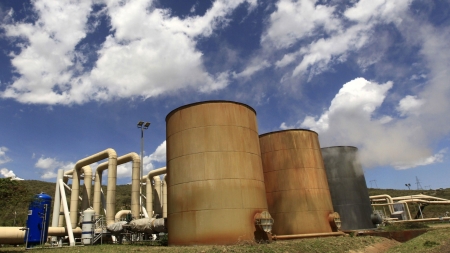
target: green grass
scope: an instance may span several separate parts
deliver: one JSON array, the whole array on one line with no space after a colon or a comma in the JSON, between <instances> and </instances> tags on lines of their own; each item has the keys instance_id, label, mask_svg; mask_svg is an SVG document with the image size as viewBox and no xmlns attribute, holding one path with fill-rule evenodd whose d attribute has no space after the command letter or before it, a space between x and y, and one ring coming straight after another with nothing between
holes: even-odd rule
<instances>
[{"instance_id":1,"label":"green grass","mask_svg":"<svg viewBox=\"0 0 450 253\"><path fill-rule=\"evenodd\" d=\"M400 245L394 247L387 251L389 253L412 253L410 252L419 253L444 252L443 249L448 249L450 245L450 228L443 229L435 229L431 230L426 233Z\"/></svg>"}]
</instances>

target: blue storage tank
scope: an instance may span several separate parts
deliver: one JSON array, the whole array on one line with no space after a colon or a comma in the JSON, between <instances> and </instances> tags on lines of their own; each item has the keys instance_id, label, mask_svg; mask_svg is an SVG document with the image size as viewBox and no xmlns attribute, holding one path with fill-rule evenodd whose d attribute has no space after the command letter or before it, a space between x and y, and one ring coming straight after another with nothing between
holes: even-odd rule
<instances>
[{"instance_id":1,"label":"blue storage tank","mask_svg":"<svg viewBox=\"0 0 450 253\"><path fill-rule=\"evenodd\" d=\"M40 193L35 195L29 206L28 212L27 227L27 231L26 235L24 239L26 244L26 248L31 248L34 246L39 245L45 243L48 234L48 230L50 217L51 204L52 198L48 195L44 193Z\"/></svg>"}]
</instances>

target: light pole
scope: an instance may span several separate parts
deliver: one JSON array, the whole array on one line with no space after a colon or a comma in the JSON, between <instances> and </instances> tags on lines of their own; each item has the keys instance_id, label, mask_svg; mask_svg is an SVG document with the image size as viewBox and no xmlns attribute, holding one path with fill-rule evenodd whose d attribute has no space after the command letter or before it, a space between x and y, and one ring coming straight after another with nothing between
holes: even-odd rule
<instances>
[{"instance_id":1,"label":"light pole","mask_svg":"<svg viewBox=\"0 0 450 253\"><path fill-rule=\"evenodd\" d=\"M409 183L405 184L405 186L407 186L410 191L411 184Z\"/></svg>"},{"instance_id":2,"label":"light pole","mask_svg":"<svg viewBox=\"0 0 450 253\"><path fill-rule=\"evenodd\" d=\"M137 125L137 127L141 129L141 141L140 160L140 180L143 176L143 161L144 143L144 130L148 129L151 123L149 122L139 121ZM140 205L142 208L142 183L140 183Z\"/></svg>"}]
</instances>

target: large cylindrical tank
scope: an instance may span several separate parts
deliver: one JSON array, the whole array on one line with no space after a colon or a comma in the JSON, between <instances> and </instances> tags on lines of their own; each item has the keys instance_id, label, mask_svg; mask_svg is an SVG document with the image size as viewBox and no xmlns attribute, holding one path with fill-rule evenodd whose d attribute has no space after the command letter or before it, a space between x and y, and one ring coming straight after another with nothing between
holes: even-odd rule
<instances>
[{"instance_id":1,"label":"large cylindrical tank","mask_svg":"<svg viewBox=\"0 0 450 253\"><path fill-rule=\"evenodd\" d=\"M40 193L35 195L30 203L28 210L28 216L26 225L27 227L27 232L24 241L26 243L26 247L28 248L45 243L47 239L50 218L51 204L52 198L48 195L44 193Z\"/></svg>"},{"instance_id":2,"label":"large cylindrical tank","mask_svg":"<svg viewBox=\"0 0 450 253\"><path fill-rule=\"evenodd\" d=\"M178 108L169 113L166 118L167 130L167 171L168 225L169 245L233 244L255 240L255 226L254 218L256 213L267 210L267 203L265 193L257 126L256 113L251 107L241 103L226 101L210 101L192 104Z\"/></svg>"},{"instance_id":3,"label":"large cylindrical tank","mask_svg":"<svg viewBox=\"0 0 450 253\"><path fill-rule=\"evenodd\" d=\"M334 210L340 213L341 219L341 230L352 230L373 228L375 227L371 220L372 210L363 170L358 157L358 148L349 146L336 146L321 149L327 176L333 204Z\"/></svg>"},{"instance_id":4,"label":"large cylindrical tank","mask_svg":"<svg viewBox=\"0 0 450 253\"><path fill-rule=\"evenodd\" d=\"M315 233L327 233L335 231L332 222L330 225L330 215L334 213L333 209L325 171L322 159L317 133L309 130L296 129L267 133L260 136L261 153L264 172L264 177L269 210L274 220L272 233L278 235L304 234Z\"/></svg>"}]
</instances>

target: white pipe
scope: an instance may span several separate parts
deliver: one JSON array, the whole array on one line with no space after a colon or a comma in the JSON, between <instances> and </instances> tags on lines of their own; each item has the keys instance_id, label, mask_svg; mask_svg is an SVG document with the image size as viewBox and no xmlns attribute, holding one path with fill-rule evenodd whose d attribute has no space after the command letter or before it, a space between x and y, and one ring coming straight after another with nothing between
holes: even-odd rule
<instances>
[{"instance_id":1,"label":"white pipe","mask_svg":"<svg viewBox=\"0 0 450 253\"><path fill-rule=\"evenodd\" d=\"M51 227L57 227L59 226L58 221L59 223L60 207L61 203L61 199L59 187L59 182L62 178L63 179L64 174L64 170L63 169L59 169L57 175L57 176L54 201L52 219L52 223Z\"/></svg>"},{"instance_id":2,"label":"white pipe","mask_svg":"<svg viewBox=\"0 0 450 253\"><path fill-rule=\"evenodd\" d=\"M106 221L107 225L114 223L114 219L113 214L115 211L115 190L116 186L114 180L114 185L110 185L110 175L116 176L117 172L117 166L114 170L116 171L111 171L107 162L100 164L97 168L95 177L94 188L94 198L93 205L95 213L98 214L100 213L100 202L101 188L102 174L103 170L108 169L107 201L106 202L107 209L106 214ZM133 152L117 158L117 165L123 164L132 161L132 179L131 202L131 210L133 218L139 218L140 209L139 204L139 185L140 177L139 173L140 169L140 158L136 153ZM108 206L109 206L111 210L108 210ZM114 203L111 201L114 200Z\"/></svg>"},{"instance_id":3,"label":"white pipe","mask_svg":"<svg viewBox=\"0 0 450 253\"><path fill-rule=\"evenodd\" d=\"M102 187L101 190L101 200L103 208L104 213L106 216L106 200Z\"/></svg>"},{"instance_id":4,"label":"white pipe","mask_svg":"<svg viewBox=\"0 0 450 253\"><path fill-rule=\"evenodd\" d=\"M83 211L89 208L90 208L92 202L91 198L92 194L92 171L91 166L87 165L83 167L82 166L81 171L83 171L84 176L83 178L84 182L83 186L84 188L83 192L83 196L81 204L81 211Z\"/></svg>"},{"instance_id":5,"label":"white pipe","mask_svg":"<svg viewBox=\"0 0 450 253\"><path fill-rule=\"evenodd\" d=\"M72 170L66 171L65 170L63 179L64 187L67 187L66 183L67 185L69 178L70 177L66 177L70 174L70 176L73 172L73 168ZM62 227L64 223L64 216L62 215L59 215L59 219L58 226L60 226ZM64 211L62 203L60 203L60 214ZM59 188L58 189L59 191Z\"/></svg>"},{"instance_id":6,"label":"white pipe","mask_svg":"<svg viewBox=\"0 0 450 253\"><path fill-rule=\"evenodd\" d=\"M115 214L115 222L121 221L119 220L124 216L125 216L130 213L131 213L131 210L121 210Z\"/></svg>"},{"instance_id":7,"label":"white pipe","mask_svg":"<svg viewBox=\"0 0 450 253\"><path fill-rule=\"evenodd\" d=\"M160 218L162 215L162 203L161 184L161 180L159 175L153 177L154 184L153 185L155 194L153 196L153 210L154 214L158 214Z\"/></svg>"},{"instance_id":8,"label":"white pipe","mask_svg":"<svg viewBox=\"0 0 450 253\"><path fill-rule=\"evenodd\" d=\"M160 175L166 173L166 167L161 167L163 168L156 169L149 172L147 176L142 178L141 180L146 180L146 192L147 192L146 206L149 216L152 217L153 215L153 190L151 180L154 176Z\"/></svg>"},{"instance_id":9,"label":"white pipe","mask_svg":"<svg viewBox=\"0 0 450 253\"><path fill-rule=\"evenodd\" d=\"M369 197L371 201L380 201L377 199L385 199L387 203L391 203L395 202L393 201L391 196L386 194L381 194L383 195L379 195L371 196ZM388 206L389 210L391 214L394 212L393 206L389 205Z\"/></svg>"},{"instance_id":10,"label":"white pipe","mask_svg":"<svg viewBox=\"0 0 450 253\"><path fill-rule=\"evenodd\" d=\"M168 174L164 175L163 180L163 194L162 192L163 198L162 198L163 200L163 218L167 218L167 184L166 179L167 175Z\"/></svg>"},{"instance_id":11,"label":"white pipe","mask_svg":"<svg viewBox=\"0 0 450 253\"><path fill-rule=\"evenodd\" d=\"M73 227L76 227L77 223L78 215L78 201L80 180L79 178L81 174L81 168L88 165L99 161L108 158L108 166L109 170L108 177L107 208L107 222L109 214L112 221L115 205L115 190L117 178L117 154L113 149L109 148L108 149L85 158L78 161L75 165L73 173L72 192L71 196L70 211L71 222Z\"/></svg>"},{"instance_id":12,"label":"white pipe","mask_svg":"<svg viewBox=\"0 0 450 253\"><path fill-rule=\"evenodd\" d=\"M144 217L145 218L149 218L148 213L145 207L143 206L142 205L142 210Z\"/></svg>"},{"instance_id":13,"label":"white pipe","mask_svg":"<svg viewBox=\"0 0 450 253\"><path fill-rule=\"evenodd\" d=\"M60 192L61 194L64 211L64 215L66 220L67 233L68 232L70 246L75 246L75 242L73 234L72 227L71 216L69 215L69 211L66 198L62 179L61 178L59 182L60 188Z\"/></svg>"}]
</instances>

